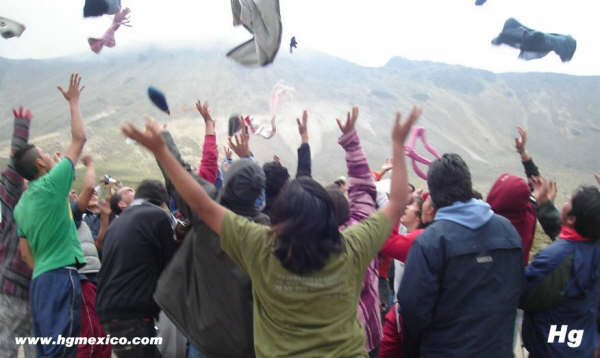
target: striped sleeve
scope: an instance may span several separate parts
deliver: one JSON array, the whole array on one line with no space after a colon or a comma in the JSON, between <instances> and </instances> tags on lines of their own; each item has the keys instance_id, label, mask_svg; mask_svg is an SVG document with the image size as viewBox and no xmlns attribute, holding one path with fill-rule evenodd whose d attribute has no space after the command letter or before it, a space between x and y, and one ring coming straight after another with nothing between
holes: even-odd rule
<instances>
[{"instance_id":1,"label":"striped sleeve","mask_svg":"<svg viewBox=\"0 0 600 358\"><path fill-rule=\"evenodd\" d=\"M374 178L369 166L365 155L362 149L358 135L354 129L339 138L339 144L345 149L349 181L349 186L348 193L350 208L350 218L351 222L357 222L367 217L376 210L376 190Z\"/></svg>"},{"instance_id":2,"label":"striped sleeve","mask_svg":"<svg viewBox=\"0 0 600 358\"><path fill-rule=\"evenodd\" d=\"M2 205L11 212L18 201L23 190L23 186L24 182L22 177L17 173L12 162L12 159L9 159L9 164L3 169L1 178L2 184L0 188L0 198L2 201ZM13 154L27 144L29 137L30 119L23 117L15 117L13 133L11 143L11 154ZM2 214L4 220L7 213L3 207Z\"/></svg>"}]
</instances>

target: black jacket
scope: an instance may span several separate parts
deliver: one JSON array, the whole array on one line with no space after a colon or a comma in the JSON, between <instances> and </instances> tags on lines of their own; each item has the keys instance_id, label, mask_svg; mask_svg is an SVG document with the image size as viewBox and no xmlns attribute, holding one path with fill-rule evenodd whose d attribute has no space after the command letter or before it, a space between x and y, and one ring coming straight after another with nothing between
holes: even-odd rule
<instances>
[{"instance_id":1,"label":"black jacket","mask_svg":"<svg viewBox=\"0 0 600 358\"><path fill-rule=\"evenodd\" d=\"M110 226L104 239L103 254L103 264L99 274L99 278L97 290L96 309L101 322L139 318L158 318L159 308L153 299L153 295L159 276L177 248L169 215L162 209L150 203L141 203L125 210Z\"/></svg>"}]
</instances>

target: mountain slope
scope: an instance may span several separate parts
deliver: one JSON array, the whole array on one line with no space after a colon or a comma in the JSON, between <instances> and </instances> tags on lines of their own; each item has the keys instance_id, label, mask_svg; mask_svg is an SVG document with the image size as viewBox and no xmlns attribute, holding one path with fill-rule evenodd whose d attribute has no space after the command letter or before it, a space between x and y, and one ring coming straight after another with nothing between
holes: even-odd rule
<instances>
[{"instance_id":1,"label":"mountain slope","mask_svg":"<svg viewBox=\"0 0 600 358\"><path fill-rule=\"evenodd\" d=\"M513 143L517 125L525 126L530 133L529 150L544 175L558 179L562 189L570 191L578 184L593 182L591 172L599 170L600 103L595 98L600 91L600 78L535 73L519 74L498 74L464 67L394 58L381 68L362 67L325 54L301 51L291 55L282 53L271 67L250 70L243 68L224 58L224 48L166 50L147 48L141 50L47 60L0 60L0 140L3 150L0 155L7 158L11 128L10 109L24 103L34 112L33 141L49 151L63 149L68 138L68 107L55 87L59 84L65 85L69 72L76 71L82 74L86 86L81 103L89 140L86 146L98 159L99 170L133 182L145 177L159 175L151 156L135 145L127 145L118 131L119 124L127 120L141 124L144 115L148 114L168 123L186 159L197 165L201 155L202 119L191 109L197 98L208 100L218 124L219 144L225 144L226 118L232 113L248 113L260 120L268 120L270 91L275 83L282 82L295 88L294 99L282 105L278 118L278 135L269 141L253 137L252 148L259 161L267 161L277 152L293 174L296 164L295 149L300 143L294 120L305 107L309 112L309 129L315 176L322 181L329 180L346 173L343 152L337 143L339 132L334 118L342 118L353 103L360 105L359 134L372 167L377 168L390 153L389 131L397 108L406 114L414 103L421 105L425 111L419 125L426 127L428 140L439 152L456 152L462 155L471 167L477 188L485 192L496 177L503 172L522 173L518 157L514 152ZM146 96L147 85L153 85L163 90L176 114L171 120L153 108ZM424 184L413 176L413 181Z\"/></svg>"}]
</instances>

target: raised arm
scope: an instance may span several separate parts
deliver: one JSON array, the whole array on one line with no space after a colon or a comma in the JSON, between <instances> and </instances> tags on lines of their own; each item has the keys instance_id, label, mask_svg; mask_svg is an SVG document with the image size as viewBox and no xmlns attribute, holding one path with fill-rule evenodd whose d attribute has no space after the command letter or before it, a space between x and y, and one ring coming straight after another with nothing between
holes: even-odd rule
<instances>
[{"instance_id":1,"label":"raised arm","mask_svg":"<svg viewBox=\"0 0 600 358\"><path fill-rule=\"evenodd\" d=\"M298 157L298 163L296 175L296 178L300 177L305 176L311 177L311 153L309 143L308 133L307 129L307 125L308 117L306 109L302 116L302 122L298 117L297 120L298 128L301 139L301 144L297 151Z\"/></svg>"},{"instance_id":2,"label":"raised arm","mask_svg":"<svg viewBox=\"0 0 600 358\"><path fill-rule=\"evenodd\" d=\"M218 173L218 152L216 139L215 122L212 118L207 103L202 103L198 100L196 104L197 109L203 118L205 123L205 135L201 163L197 175L202 178L213 184L216 184Z\"/></svg>"},{"instance_id":3,"label":"raised arm","mask_svg":"<svg viewBox=\"0 0 600 358\"><path fill-rule=\"evenodd\" d=\"M359 110L357 106L354 106L351 113L347 112L347 119L345 124L342 124L340 120L336 119L342 133L338 142L346 152L346 162L348 171L349 183L348 195L349 201L350 220L354 222L360 221L371 214L376 210L376 190L375 183L366 158L362 149L358 135L355 129L355 124L358 118Z\"/></svg>"},{"instance_id":4,"label":"raised arm","mask_svg":"<svg viewBox=\"0 0 600 358\"><path fill-rule=\"evenodd\" d=\"M401 121L401 115L398 111L396 115L395 124L392 135L392 143L393 151L390 196L388 203L384 207L380 209L388 218L394 227L397 224L404 209L408 198L408 182L405 158L404 144L412 126L416 122L422 111L419 107L413 107L411 112L407 121L403 123Z\"/></svg>"},{"instance_id":5,"label":"raised arm","mask_svg":"<svg viewBox=\"0 0 600 358\"><path fill-rule=\"evenodd\" d=\"M24 180L16 171L14 167L11 158L8 164L3 170L1 179L2 187L0 190L0 197L2 205L6 207L7 211L3 211L1 215L5 216L14 209L14 207L18 201L23 190ZM24 110L21 106L19 110L13 110L14 117L13 132L11 142L11 154L13 154L27 144L29 137L29 130L32 116L29 110ZM8 219L3 216L2 220Z\"/></svg>"},{"instance_id":6,"label":"raised arm","mask_svg":"<svg viewBox=\"0 0 600 358\"><path fill-rule=\"evenodd\" d=\"M220 236L221 232L221 224L226 213L226 209L211 199L202 187L177 161L169 151L161 134L161 127L153 118L147 118L145 131L142 131L132 124L122 126L123 133L128 137L136 141L151 151L159 162L180 195L197 214L201 220L207 224L207 226Z\"/></svg>"},{"instance_id":7,"label":"raised arm","mask_svg":"<svg viewBox=\"0 0 600 358\"><path fill-rule=\"evenodd\" d=\"M524 167L527 178L530 178L534 176L540 176L539 171L537 167L531 158L526 151L527 133L522 127L517 127L519 133L519 137L515 139L515 149L520 155L523 167Z\"/></svg>"},{"instance_id":8,"label":"raised arm","mask_svg":"<svg viewBox=\"0 0 600 358\"><path fill-rule=\"evenodd\" d=\"M562 225L558 209L554 206L553 201L556 195L556 184L548 181L541 177L532 177L531 182L533 189L533 195L536 201L536 215L545 233L553 240L559 235Z\"/></svg>"},{"instance_id":9,"label":"raised arm","mask_svg":"<svg viewBox=\"0 0 600 358\"><path fill-rule=\"evenodd\" d=\"M95 180L96 173L95 170L95 164L93 159L91 155L84 155L82 158L82 162L86 168L84 177L82 190L79 195L77 200L77 204L78 208L81 212L85 211L94 192Z\"/></svg>"},{"instance_id":10,"label":"raised arm","mask_svg":"<svg viewBox=\"0 0 600 358\"><path fill-rule=\"evenodd\" d=\"M380 181L383 177L388 172L392 169L392 163L390 158L388 158L383 165L382 165L380 170L379 171L375 171L373 172L375 179L375 181Z\"/></svg>"},{"instance_id":11,"label":"raised arm","mask_svg":"<svg viewBox=\"0 0 600 358\"><path fill-rule=\"evenodd\" d=\"M182 214L189 218L190 218L192 214L191 209L183 199L182 199L159 161L157 159L157 162L165 181L165 186L170 197L174 198L176 207ZM181 166L183 166L186 171L191 173L191 169L187 163L183 160L170 132L163 126L161 134L164 140L169 151Z\"/></svg>"},{"instance_id":12,"label":"raised arm","mask_svg":"<svg viewBox=\"0 0 600 358\"><path fill-rule=\"evenodd\" d=\"M80 156L87 138L86 137L84 126L80 110L79 99L81 93L85 87L80 85L81 81L81 77L77 73L71 74L68 90L64 91L61 86L57 87L69 104L71 119L71 142L64 155L69 158L74 165L76 164Z\"/></svg>"}]
</instances>

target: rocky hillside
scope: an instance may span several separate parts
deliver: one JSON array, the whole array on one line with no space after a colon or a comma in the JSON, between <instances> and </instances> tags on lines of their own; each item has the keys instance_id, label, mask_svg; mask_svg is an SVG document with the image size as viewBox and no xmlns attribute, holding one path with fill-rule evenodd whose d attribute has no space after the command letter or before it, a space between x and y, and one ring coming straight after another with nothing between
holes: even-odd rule
<instances>
[{"instance_id":1,"label":"rocky hillside","mask_svg":"<svg viewBox=\"0 0 600 358\"><path fill-rule=\"evenodd\" d=\"M86 86L81 103L89 137L87 149L96 155L100 174L106 172L130 182L158 174L155 163L149 154L135 145L126 144L117 127L124 121L143 123L143 115L151 115L169 124L187 160L198 164L203 127L201 118L192 108L196 98L208 100L218 124L219 142L224 145L227 117L232 113L250 114L259 120L268 120L270 91L277 82L295 88L293 99L283 103L279 112L277 136L269 141L253 137L252 148L259 160L268 161L276 152L293 173L295 169L295 149L299 143L295 120L304 108L308 110L314 174L320 180L327 181L345 173L344 153L336 142L339 132L334 118L343 116L353 103L360 106L359 132L372 167L378 167L390 153L389 131L397 108L406 114L414 103L424 107L424 115L419 124L427 128L428 141L440 152L456 152L462 155L472 168L477 188L484 192L499 174L506 172L522 173L518 157L512 147L517 125L525 126L530 133L529 150L543 173L558 180L563 193L572 190L579 183L593 183L592 172L600 170L600 103L596 98L600 90L600 77L584 77L539 73L499 74L457 66L393 58L385 66L377 68L362 67L322 53L299 51L293 55L282 52L272 66L249 70L225 59L225 48L162 50L155 47L128 51L107 51L100 56L91 54L50 60L0 60L0 156L6 158L12 123L10 109L21 104L31 107L34 117L32 141L49 151L64 148L68 137L68 107L55 86L66 83L70 72L76 71L82 74ZM164 91L175 114L170 119L153 107L146 96L146 87L153 85ZM415 183L424 184L413 176Z\"/></svg>"}]
</instances>

